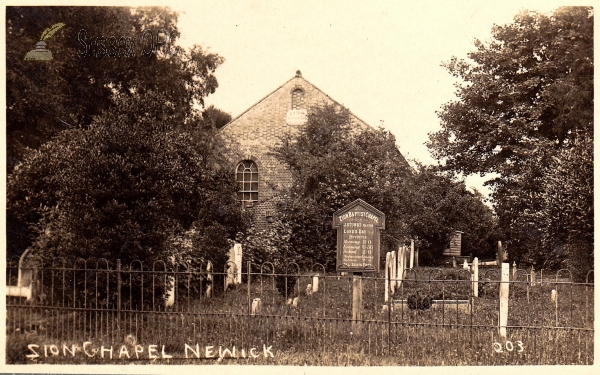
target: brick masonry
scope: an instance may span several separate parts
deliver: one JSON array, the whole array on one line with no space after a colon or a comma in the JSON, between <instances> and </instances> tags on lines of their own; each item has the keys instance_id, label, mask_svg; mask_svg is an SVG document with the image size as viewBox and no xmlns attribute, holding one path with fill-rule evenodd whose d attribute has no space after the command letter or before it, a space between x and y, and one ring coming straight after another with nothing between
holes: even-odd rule
<instances>
[{"instance_id":1,"label":"brick masonry","mask_svg":"<svg viewBox=\"0 0 600 375\"><path fill-rule=\"evenodd\" d=\"M259 173L259 182L258 201L253 204L251 208L254 212L254 220L260 228L268 225L267 218L274 210L276 200L292 182L292 175L286 166L277 160L274 156L269 154L273 147L279 144L282 135L295 131L299 125L288 125L286 119L288 111L292 109L292 97L299 95L296 90L300 88L304 93L304 98L299 102L307 110L313 106L327 104L338 103L302 77L299 70L295 76L251 107L222 128L221 133L226 140L236 141L239 155L235 163L245 160L252 160L257 164ZM367 126L364 122L353 115L353 122L362 127Z\"/></svg>"}]
</instances>

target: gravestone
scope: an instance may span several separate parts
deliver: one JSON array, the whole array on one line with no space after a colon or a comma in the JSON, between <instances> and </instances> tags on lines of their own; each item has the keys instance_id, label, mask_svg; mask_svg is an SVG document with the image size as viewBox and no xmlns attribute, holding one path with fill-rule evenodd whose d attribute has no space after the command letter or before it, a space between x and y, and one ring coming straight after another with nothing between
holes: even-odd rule
<instances>
[{"instance_id":1,"label":"gravestone","mask_svg":"<svg viewBox=\"0 0 600 375\"><path fill-rule=\"evenodd\" d=\"M242 245L238 243L236 243L233 248L233 250L235 254L235 260L237 275L236 273L235 283L237 284L241 284L242 282Z\"/></svg>"},{"instance_id":2,"label":"gravestone","mask_svg":"<svg viewBox=\"0 0 600 375\"><path fill-rule=\"evenodd\" d=\"M251 309L251 315L253 316L261 313L262 307L262 303L260 298L254 298L252 302Z\"/></svg>"},{"instance_id":3,"label":"gravestone","mask_svg":"<svg viewBox=\"0 0 600 375\"><path fill-rule=\"evenodd\" d=\"M241 278L242 274L242 245L236 242L229 252L229 257L227 265L227 274L225 282L225 289L226 291L229 285L237 285L241 284L242 280Z\"/></svg>"},{"instance_id":4,"label":"gravestone","mask_svg":"<svg viewBox=\"0 0 600 375\"><path fill-rule=\"evenodd\" d=\"M498 264L500 264L505 261L507 260L507 254L506 250L503 246L501 242L502 241L498 241L497 248L497 260Z\"/></svg>"},{"instance_id":5,"label":"gravestone","mask_svg":"<svg viewBox=\"0 0 600 375\"><path fill-rule=\"evenodd\" d=\"M312 284L309 283L309 285L308 283L305 291L305 294L308 296L312 295Z\"/></svg>"},{"instance_id":6,"label":"gravestone","mask_svg":"<svg viewBox=\"0 0 600 375\"><path fill-rule=\"evenodd\" d=\"M392 272L392 262L391 264L392 256L393 252L387 252L386 254L385 271L384 301L387 302L389 297L390 285L390 278L394 276Z\"/></svg>"},{"instance_id":7,"label":"gravestone","mask_svg":"<svg viewBox=\"0 0 600 375\"><path fill-rule=\"evenodd\" d=\"M34 279L36 276L36 270L37 270L35 262L31 258L30 249L27 249L21 256L19 260L18 267L17 286L7 286L6 291L6 296L25 297L28 302L33 298L34 290Z\"/></svg>"},{"instance_id":8,"label":"gravestone","mask_svg":"<svg viewBox=\"0 0 600 375\"><path fill-rule=\"evenodd\" d=\"M212 269L213 267L212 262L208 261L206 266L207 276L206 278L207 280L206 297L210 297L212 296L213 284L213 276Z\"/></svg>"},{"instance_id":9,"label":"gravestone","mask_svg":"<svg viewBox=\"0 0 600 375\"><path fill-rule=\"evenodd\" d=\"M333 214L333 227L337 229L337 255L336 272L375 272L379 271L380 230L385 229L385 214L362 200L358 199Z\"/></svg>"},{"instance_id":10,"label":"gravestone","mask_svg":"<svg viewBox=\"0 0 600 375\"><path fill-rule=\"evenodd\" d=\"M400 287L403 279L404 273L404 271L406 267L406 260L407 250L406 246L400 246L397 253L397 259L398 261L395 278L397 279L396 284L399 288Z\"/></svg>"},{"instance_id":11,"label":"gravestone","mask_svg":"<svg viewBox=\"0 0 600 375\"><path fill-rule=\"evenodd\" d=\"M415 248L415 263L415 267L419 267L419 252L418 248ZM411 247L413 247L414 249L414 240L411 240Z\"/></svg>"},{"instance_id":12,"label":"gravestone","mask_svg":"<svg viewBox=\"0 0 600 375\"><path fill-rule=\"evenodd\" d=\"M166 307L170 307L174 306L175 302L175 280L173 277L169 276L167 278L167 292L165 304Z\"/></svg>"}]
</instances>

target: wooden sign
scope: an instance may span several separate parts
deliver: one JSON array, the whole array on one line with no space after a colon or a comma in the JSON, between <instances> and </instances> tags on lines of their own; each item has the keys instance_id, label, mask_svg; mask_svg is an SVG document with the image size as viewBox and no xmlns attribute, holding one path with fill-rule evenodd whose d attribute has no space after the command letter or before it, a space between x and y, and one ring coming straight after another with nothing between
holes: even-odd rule
<instances>
[{"instance_id":1,"label":"wooden sign","mask_svg":"<svg viewBox=\"0 0 600 375\"><path fill-rule=\"evenodd\" d=\"M461 256L462 234L464 233L460 231L454 231L451 237L450 241L450 245L443 253L444 256L457 256L457 257Z\"/></svg>"},{"instance_id":2,"label":"wooden sign","mask_svg":"<svg viewBox=\"0 0 600 375\"><path fill-rule=\"evenodd\" d=\"M385 214L362 200L358 199L339 210L333 214L333 227L337 229L337 255L336 272L375 272L379 271L380 232L378 231L385 229Z\"/></svg>"}]
</instances>

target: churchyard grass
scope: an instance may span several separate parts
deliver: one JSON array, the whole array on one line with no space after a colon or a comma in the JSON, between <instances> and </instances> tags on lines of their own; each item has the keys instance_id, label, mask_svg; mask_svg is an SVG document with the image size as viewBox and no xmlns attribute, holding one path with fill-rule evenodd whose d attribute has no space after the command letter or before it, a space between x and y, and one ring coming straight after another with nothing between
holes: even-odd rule
<instances>
[{"instance_id":1,"label":"churchyard grass","mask_svg":"<svg viewBox=\"0 0 600 375\"><path fill-rule=\"evenodd\" d=\"M593 308L593 284L552 283L539 285L517 282L510 285L508 335L505 341L498 336L498 285L496 275L483 273L481 280L486 281L480 289L480 298L470 298L471 284L464 273L449 269L437 270L421 268L416 274L410 273L386 305L383 300L384 280L380 277L367 276L363 281L363 314L361 322L353 325L351 320L352 284L350 277L333 275L319 278L319 291L311 295L304 293L312 274L299 278L295 288L285 297L274 289L274 276L252 275L249 294L245 276L242 284L218 296L191 301L185 306L175 306L160 312L122 311L119 318L108 315L96 316L71 312L53 314L51 319L39 309L28 320L38 320L34 329L24 328L35 326L26 321L18 331L7 324L7 363L192 364L310 365L343 366L400 365L432 366L441 365L593 364ZM62 345L82 344L91 341L90 348L113 347L113 360L106 351L105 357L63 354ZM433 299L443 299L449 304L445 308L414 310L396 301L408 299L412 295L429 296ZM250 316L248 297L262 299L262 309L259 315ZM471 314L467 314L451 302L464 299L472 301ZM238 358L219 358L219 348L232 350L235 345ZM39 344L40 358L28 359L28 344ZM135 359L132 340L145 349L143 355ZM42 355L51 345L61 348L60 355ZM156 345L157 359L148 359L149 345ZM186 344L195 350L197 344L202 357L197 359L192 351L186 351ZM130 358L118 355L122 344L127 346ZM558 291L558 304L550 299L552 288ZM297 306L288 304L288 298L298 297ZM259 355L254 358L248 354L252 347ZM269 346L273 356L263 352ZM163 345L165 354L174 358L162 358ZM207 350L215 358L206 358Z\"/></svg>"}]
</instances>

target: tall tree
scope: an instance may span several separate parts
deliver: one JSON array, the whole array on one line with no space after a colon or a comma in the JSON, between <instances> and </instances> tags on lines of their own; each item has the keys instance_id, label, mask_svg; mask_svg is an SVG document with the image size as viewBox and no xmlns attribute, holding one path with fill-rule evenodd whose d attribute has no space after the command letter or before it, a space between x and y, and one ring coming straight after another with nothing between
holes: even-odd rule
<instances>
[{"instance_id":1,"label":"tall tree","mask_svg":"<svg viewBox=\"0 0 600 375\"><path fill-rule=\"evenodd\" d=\"M514 254L522 254L520 259L541 265L551 257L551 245L542 243L543 228L547 223L523 214L541 212L547 203L542 199L548 186L544 182L554 159L564 150L575 147L578 139L593 140L593 10L589 7L562 7L549 16L533 12L524 12L516 16L512 24L493 27L492 32L493 39L488 43L474 42L477 50L468 54L471 62L453 58L445 65L451 74L461 80L457 85L458 100L445 104L439 114L442 130L430 135L429 146L436 157L445 163L445 168L466 174L495 172L501 176L490 182L494 189L493 196L500 223ZM571 182L554 180L559 186ZM589 185L585 188L593 191L593 186Z\"/></svg>"},{"instance_id":2,"label":"tall tree","mask_svg":"<svg viewBox=\"0 0 600 375\"><path fill-rule=\"evenodd\" d=\"M197 46L190 50L184 50L176 45L179 34L177 27L177 14L165 8L91 7L6 7L7 162L9 175L30 149L36 149L63 130L88 126L93 118L111 105L110 96L114 91L129 94L133 91L156 90L161 92L182 111L178 119L184 119L193 103L203 104L203 98L215 90L217 82L213 74L215 69L223 60L219 55L204 52ZM54 57L51 61L24 61L24 56L35 47L44 29L60 22L66 24L45 42ZM150 40L167 43L152 54ZM111 44L117 46L113 51Z\"/></svg>"},{"instance_id":3,"label":"tall tree","mask_svg":"<svg viewBox=\"0 0 600 375\"><path fill-rule=\"evenodd\" d=\"M114 105L111 98L116 92L122 97L142 94L147 91L161 92L161 102L155 102L155 106L162 106L164 110L157 113L159 121L168 118L174 123L185 123L192 116L193 104L203 104L203 98L214 91L218 85L213 72L224 60L216 54L204 52L198 45L188 51L177 46L177 14L165 8L89 7L6 7L7 97L7 175L14 173L15 167L26 160L27 156L64 131L89 127L94 118ZM7 211L7 253L12 256L22 253L35 236L29 224L19 219L13 209ZM52 52L53 61L25 61L24 56L35 47L44 29L59 22L66 24L47 40L47 48ZM150 34L159 42L168 41L168 44L150 54ZM109 51L111 41L117 44L117 51ZM103 43L107 50L98 46Z\"/></svg>"},{"instance_id":4,"label":"tall tree","mask_svg":"<svg viewBox=\"0 0 600 375\"><path fill-rule=\"evenodd\" d=\"M204 257L213 261L216 267L224 264L229 239L233 239L238 231L243 231L246 220L236 197L237 186L222 153L224 146L213 126L203 126L200 119L190 119L186 125L171 121L179 110L163 95L150 91L143 94L115 95L113 107L104 111L86 128L65 130L54 139L26 156L25 160L8 179L8 209L21 220L33 228L35 235L30 248L45 259L62 259L71 262L80 257L91 262L103 257L113 264L117 258L128 264L136 258L151 265L153 261L173 259L182 260ZM173 245L174 240L186 239L197 242L192 255ZM195 142L198 137L205 143Z\"/></svg>"},{"instance_id":5,"label":"tall tree","mask_svg":"<svg viewBox=\"0 0 600 375\"><path fill-rule=\"evenodd\" d=\"M214 105L210 105L210 106L206 108L204 112L204 116L207 120L212 122L217 129L221 128L227 124L232 120L232 116L228 113L221 110L215 107Z\"/></svg>"},{"instance_id":6,"label":"tall tree","mask_svg":"<svg viewBox=\"0 0 600 375\"><path fill-rule=\"evenodd\" d=\"M481 197L467 191L463 183L455 182L451 177L438 174L431 168L421 167L416 171L411 168L397 148L394 136L385 130L357 126L347 109L334 105L310 108L307 123L298 132L283 139L281 147L274 150L279 159L291 167L294 183L290 190L281 192L282 198L276 222L261 233L252 232L243 241L256 262L276 260L280 266L292 261L307 266L317 261L332 270L335 265L336 236L331 224L333 213L359 197L386 213L386 230L381 233L382 255L411 239L415 240L425 262L437 263L453 229L461 229L468 233L471 252L476 253L486 251L486 244L495 233L495 221L490 210L481 202Z\"/></svg>"},{"instance_id":7,"label":"tall tree","mask_svg":"<svg viewBox=\"0 0 600 375\"><path fill-rule=\"evenodd\" d=\"M483 196L478 191L470 192L463 181L456 181L450 173L439 171L437 167L419 165L407 188L399 192L407 202L403 219L418 247L422 264L438 264L442 256L443 250L449 246L450 236L454 230L459 230L464 232L462 240L462 254L472 254L482 259L494 257L495 243L499 237L496 218L489 207L485 205Z\"/></svg>"}]
</instances>

